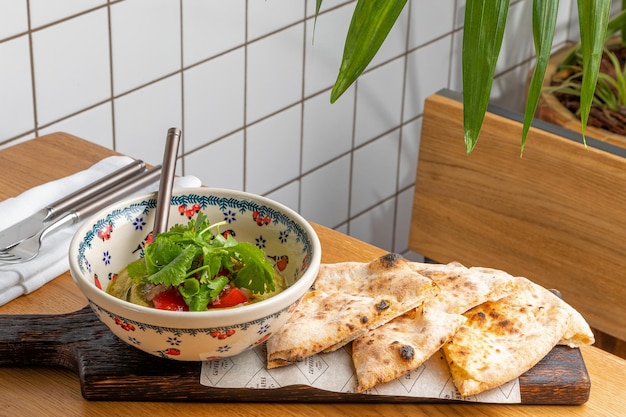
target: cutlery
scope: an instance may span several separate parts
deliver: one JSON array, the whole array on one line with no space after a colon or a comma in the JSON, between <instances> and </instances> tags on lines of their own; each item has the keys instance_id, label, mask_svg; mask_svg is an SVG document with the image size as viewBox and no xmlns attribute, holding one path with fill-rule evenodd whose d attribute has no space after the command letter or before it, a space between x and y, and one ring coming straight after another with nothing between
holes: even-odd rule
<instances>
[{"instance_id":1,"label":"cutlery","mask_svg":"<svg viewBox=\"0 0 626 417\"><path fill-rule=\"evenodd\" d=\"M177 154L182 132L176 128L168 129L163 160L155 213L155 220L153 232L153 237L167 230L167 227L172 189L174 181Z\"/></svg>"},{"instance_id":2,"label":"cutlery","mask_svg":"<svg viewBox=\"0 0 626 417\"><path fill-rule=\"evenodd\" d=\"M50 222L42 229L34 235L21 241L14 245L0 251L0 265L22 263L33 259L39 252L43 238L66 225L73 224L79 221L123 197L139 190L155 182L157 182L161 173L161 165L158 165L132 178L126 182L118 185L109 190L98 198L89 200L80 204L75 208L60 216Z\"/></svg>"},{"instance_id":3,"label":"cutlery","mask_svg":"<svg viewBox=\"0 0 626 417\"><path fill-rule=\"evenodd\" d=\"M68 211L72 207L83 201L99 196L108 189L116 185L124 182L141 172L145 171L145 163L139 159L134 161L106 176L54 202L23 220L5 229L0 231L0 250L8 248L25 239L34 235L42 229L46 224Z\"/></svg>"}]
</instances>

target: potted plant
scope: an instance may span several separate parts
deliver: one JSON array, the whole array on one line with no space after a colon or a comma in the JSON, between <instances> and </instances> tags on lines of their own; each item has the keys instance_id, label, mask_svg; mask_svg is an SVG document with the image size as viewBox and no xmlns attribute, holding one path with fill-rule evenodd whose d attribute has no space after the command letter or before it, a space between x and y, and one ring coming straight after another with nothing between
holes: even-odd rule
<instances>
[{"instance_id":1,"label":"potted plant","mask_svg":"<svg viewBox=\"0 0 626 417\"><path fill-rule=\"evenodd\" d=\"M626 30L622 30L626 17L626 0L622 5L622 11L609 22L598 77L587 126L587 133L596 138L626 148ZM537 110L537 117L541 119L575 131L581 131L581 123L578 113L580 104L582 64L579 44L558 52L552 56L548 65ZM622 32L615 36L618 31Z\"/></svg>"},{"instance_id":2,"label":"potted plant","mask_svg":"<svg viewBox=\"0 0 626 417\"><path fill-rule=\"evenodd\" d=\"M462 60L464 115L464 139L466 151L470 153L476 145L488 103L507 18L510 0L467 0L464 19L463 52ZM338 75L331 94L331 102L336 101L361 74L375 55L398 18L408 0L358 0L352 18L345 42L343 55ZM611 0L577 0L581 37L580 50L584 66L581 90L580 111L583 135L584 134L599 70L600 61L611 8ZM533 33L537 62L529 86L521 145L522 149L536 109L550 55L558 8L558 0L533 0ZM322 0L316 0L317 14L321 8Z\"/></svg>"}]
</instances>

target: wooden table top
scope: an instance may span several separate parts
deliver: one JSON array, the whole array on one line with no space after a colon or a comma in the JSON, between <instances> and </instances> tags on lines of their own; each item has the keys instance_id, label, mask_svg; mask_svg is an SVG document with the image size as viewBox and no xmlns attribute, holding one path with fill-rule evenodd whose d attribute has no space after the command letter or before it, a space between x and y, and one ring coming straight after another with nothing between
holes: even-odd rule
<instances>
[{"instance_id":1,"label":"wooden table top","mask_svg":"<svg viewBox=\"0 0 626 417\"><path fill-rule=\"evenodd\" d=\"M626 378L626 361L594 347L584 347L582 352L591 381L590 401L580 406L495 405L466 403L446 404L376 404L230 403L102 402L86 401L81 395L78 377L70 371L59 368L0 368L0 416L62 415L67 416L102 416L133 415L134 417L164 415L171 416L215 415L224 416L308 416L315 417L383 415L387 417L404 416L494 415L501 416L621 416L626 408L626 394L622 387ZM28 188L75 173L112 154L112 151L64 133L55 133L0 151L0 201L17 195ZM42 288L0 307L0 314L53 314L73 312L85 306L86 301L67 272ZM384 254L383 250L321 226L315 225L323 247L322 262L367 261Z\"/></svg>"}]
</instances>

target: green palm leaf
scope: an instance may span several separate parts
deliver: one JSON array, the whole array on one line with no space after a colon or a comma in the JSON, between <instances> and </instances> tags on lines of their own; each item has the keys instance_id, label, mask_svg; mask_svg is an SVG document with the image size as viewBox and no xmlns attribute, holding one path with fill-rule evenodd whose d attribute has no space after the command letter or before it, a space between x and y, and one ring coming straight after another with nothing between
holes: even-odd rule
<instances>
[{"instance_id":1,"label":"green palm leaf","mask_svg":"<svg viewBox=\"0 0 626 417\"><path fill-rule=\"evenodd\" d=\"M537 61L531 77L526 104L522 136L521 151L523 153L524 148L528 132L534 117L541 92L544 77L549 62L556 23L558 8L558 0L534 0L533 5L533 36Z\"/></svg>"},{"instance_id":2,"label":"green palm leaf","mask_svg":"<svg viewBox=\"0 0 626 417\"><path fill-rule=\"evenodd\" d=\"M611 4L611 0L578 0L578 8L580 28L581 45L581 49L583 61L583 74L580 103L580 115L583 138L583 140L599 73L599 68L602 55L609 16Z\"/></svg>"},{"instance_id":3,"label":"green palm leaf","mask_svg":"<svg viewBox=\"0 0 626 417\"><path fill-rule=\"evenodd\" d=\"M464 136L466 150L469 154L476 145L490 98L491 90L506 24L510 0L467 0L465 15L462 64L463 70ZM407 0L358 0L351 21L345 42L341 65L329 100L334 103L364 71L378 51L406 4ZM583 84L581 90L581 121L584 134L598 78L600 61L607 34L612 34L626 26L626 11L622 10L608 25L612 0L577 0L581 40L579 49L583 57ZM525 112L521 148L522 152L536 108L551 49L555 29L558 0L533 0L533 33L537 63L531 79ZM316 19L322 4L322 0L316 0ZM622 0L623 10L626 6L626 0Z\"/></svg>"},{"instance_id":4,"label":"green palm leaf","mask_svg":"<svg viewBox=\"0 0 626 417\"><path fill-rule=\"evenodd\" d=\"M464 137L467 154L475 148L489 102L494 73L502 42L509 6L509 0L468 0L466 5L464 29L462 62L464 114Z\"/></svg>"},{"instance_id":5,"label":"green palm leaf","mask_svg":"<svg viewBox=\"0 0 626 417\"><path fill-rule=\"evenodd\" d=\"M362 73L376 54L392 28L405 5L408 0L358 0L351 21L345 42L341 65L331 95L330 102L334 103ZM318 0L317 7L322 3Z\"/></svg>"}]
</instances>

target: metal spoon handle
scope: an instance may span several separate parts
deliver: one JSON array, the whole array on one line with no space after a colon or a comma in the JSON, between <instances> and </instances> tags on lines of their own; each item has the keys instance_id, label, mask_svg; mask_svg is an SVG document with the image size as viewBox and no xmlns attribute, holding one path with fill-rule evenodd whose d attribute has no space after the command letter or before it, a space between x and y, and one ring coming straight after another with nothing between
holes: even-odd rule
<instances>
[{"instance_id":1,"label":"metal spoon handle","mask_svg":"<svg viewBox=\"0 0 626 417\"><path fill-rule=\"evenodd\" d=\"M158 181L161 174L161 166L158 165L107 190L100 198L92 199L80 204L68 213L76 216L76 221L84 219L99 210L129 195L153 184Z\"/></svg>"},{"instance_id":2,"label":"metal spoon handle","mask_svg":"<svg viewBox=\"0 0 626 417\"><path fill-rule=\"evenodd\" d=\"M127 180L140 173L145 171L145 163L140 160L134 160L125 166L110 174L88 185L65 197L52 203L48 207L48 215L45 219L48 221L68 211L84 201L89 200L105 192L110 188L126 182Z\"/></svg>"},{"instance_id":3,"label":"metal spoon handle","mask_svg":"<svg viewBox=\"0 0 626 417\"><path fill-rule=\"evenodd\" d=\"M171 196L174 179L178 149L182 133L180 129L174 128L168 129L163 159L162 168L157 199L157 204L155 214L155 220L153 232L153 237L167 230Z\"/></svg>"}]
</instances>

